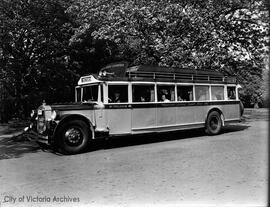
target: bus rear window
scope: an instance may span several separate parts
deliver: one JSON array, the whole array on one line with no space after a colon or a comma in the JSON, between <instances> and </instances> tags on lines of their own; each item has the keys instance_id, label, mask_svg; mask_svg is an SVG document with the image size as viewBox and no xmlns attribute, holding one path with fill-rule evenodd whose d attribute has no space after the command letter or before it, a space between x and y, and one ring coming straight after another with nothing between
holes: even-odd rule
<instances>
[{"instance_id":1,"label":"bus rear window","mask_svg":"<svg viewBox=\"0 0 270 207\"><path fill-rule=\"evenodd\" d=\"M237 99L236 98L236 92L235 87L227 87L227 89L228 99L233 100Z\"/></svg>"}]
</instances>

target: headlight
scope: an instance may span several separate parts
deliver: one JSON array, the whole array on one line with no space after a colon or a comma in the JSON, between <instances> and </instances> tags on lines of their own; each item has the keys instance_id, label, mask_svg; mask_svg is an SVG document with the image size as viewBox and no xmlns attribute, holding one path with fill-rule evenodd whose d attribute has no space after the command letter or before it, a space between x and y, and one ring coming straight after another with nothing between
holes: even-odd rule
<instances>
[{"instance_id":1,"label":"headlight","mask_svg":"<svg viewBox=\"0 0 270 207\"><path fill-rule=\"evenodd\" d=\"M54 109L51 114L51 119L54 120L55 120L57 116L57 113Z\"/></svg>"},{"instance_id":2,"label":"headlight","mask_svg":"<svg viewBox=\"0 0 270 207\"><path fill-rule=\"evenodd\" d=\"M100 77L108 75L107 74L107 72L105 71L100 71L99 74Z\"/></svg>"}]
</instances>

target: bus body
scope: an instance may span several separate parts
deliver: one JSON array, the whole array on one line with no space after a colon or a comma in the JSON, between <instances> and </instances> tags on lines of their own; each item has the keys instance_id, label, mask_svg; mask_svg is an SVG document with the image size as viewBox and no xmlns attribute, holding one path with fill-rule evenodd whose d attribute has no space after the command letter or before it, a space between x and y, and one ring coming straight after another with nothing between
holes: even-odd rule
<instances>
[{"instance_id":1,"label":"bus body","mask_svg":"<svg viewBox=\"0 0 270 207\"><path fill-rule=\"evenodd\" d=\"M187 69L168 68L148 66L141 66L127 67L127 63L115 63L107 66L101 69L98 75L90 75L81 77L75 89L75 102L70 104L62 104L48 105L44 104L31 114L32 119L32 123L26 130L30 136L48 144L56 146L64 153L71 154L81 152L95 139L115 136L170 131L205 127L208 134L218 134L223 126L228 122L236 122L240 121L243 110L238 95L238 90L239 86L234 77L226 77L220 73L211 71L202 71Z\"/></svg>"}]
</instances>

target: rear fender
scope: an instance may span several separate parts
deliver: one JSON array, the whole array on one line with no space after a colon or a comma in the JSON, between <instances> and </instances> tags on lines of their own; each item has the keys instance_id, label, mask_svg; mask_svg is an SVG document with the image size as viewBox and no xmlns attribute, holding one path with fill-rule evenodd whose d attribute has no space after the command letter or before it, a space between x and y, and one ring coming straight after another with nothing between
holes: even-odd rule
<instances>
[{"instance_id":1,"label":"rear fender","mask_svg":"<svg viewBox=\"0 0 270 207\"><path fill-rule=\"evenodd\" d=\"M215 108L211 108L208 112L205 120L205 125L207 121L207 119L209 115L212 111L216 111L219 112L222 122L222 126L225 126L225 118L222 112L222 110L218 107L213 107Z\"/></svg>"}]
</instances>

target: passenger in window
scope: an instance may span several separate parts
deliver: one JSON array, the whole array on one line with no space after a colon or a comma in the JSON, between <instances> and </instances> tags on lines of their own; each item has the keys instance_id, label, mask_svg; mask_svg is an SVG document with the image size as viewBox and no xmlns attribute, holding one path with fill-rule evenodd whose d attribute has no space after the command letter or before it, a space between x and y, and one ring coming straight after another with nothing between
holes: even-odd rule
<instances>
[{"instance_id":1,"label":"passenger in window","mask_svg":"<svg viewBox=\"0 0 270 207\"><path fill-rule=\"evenodd\" d=\"M218 93L215 95L216 100L222 100L222 95Z\"/></svg>"},{"instance_id":2,"label":"passenger in window","mask_svg":"<svg viewBox=\"0 0 270 207\"><path fill-rule=\"evenodd\" d=\"M199 102L201 100L206 100L207 99L206 95L205 95L203 90L200 89L198 95L199 93L199 100L198 98Z\"/></svg>"},{"instance_id":3,"label":"passenger in window","mask_svg":"<svg viewBox=\"0 0 270 207\"><path fill-rule=\"evenodd\" d=\"M170 92L170 98L171 96L170 101L174 101L175 99L175 92L176 91L172 90Z\"/></svg>"},{"instance_id":4,"label":"passenger in window","mask_svg":"<svg viewBox=\"0 0 270 207\"><path fill-rule=\"evenodd\" d=\"M120 103L121 102L120 99L120 92L118 91L117 90L114 94L114 102L116 103Z\"/></svg>"},{"instance_id":5,"label":"passenger in window","mask_svg":"<svg viewBox=\"0 0 270 207\"><path fill-rule=\"evenodd\" d=\"M162 102L170 102L169 99L167 99L165 94L164 93L161 97Z\"/></svg>"},{"instance_id":6,"label":"passenger in window","mask_svg":"<svg viewBox=\"0 0 270 207\"><path fill-rule=\"evenodd\" d=\"M193 99L193 92L192 91L188 91L188 101L192 101Z\"/></svg>"},{"instance_id":7,"label":"passenger in window","mask_svg":"<svg viewBox=\"0 0 270 207\"><path fill-rule=\"evenodd\" d=\"M167 89L161 89L161 93L167 95L168 95L168 93Z\"/></svg>"},{"instance_id":8,"label":"passenger in window","mask_svg":"<svg viewBox=\"0 0 270 207\"><path fill-rule=\"evenodd\" d=\"M182 96L178 96L178 99L176 100L181 101L186 101L180 97Z\"/></svg>"},{"instance_id":9,"label":"passenger in window","mask_svg":"<svg viewBox=\"0 0 270 207\"><path fill-rule=\"evenodd\" d=\"M193 99L193 87L191 86L179 86L177 90L178 90L178 99L176 100L181 101L192 101Z\"/></svg>"},{"instance_id":10,"label":"passenger in window","mask_svg":"<svg viewBox=\"0 0 270 207\"><path fill-rule=\"evenodd\" d=\"M217 95L213 95L212 98L212 100L218 100Z\"/></svg>"},{"instance_id":11,"label":"passenger in window","mask_svg":"<svg viewBox=\"0 0 270 207\"><path fill-rule=\"evenodd\" d=\"M115 91L114 94L114 96L111 100L109 97L109 102L116 103L120 103L121 102L120 99L120 92L119 91Z\"/></svg>"},{"instance_id":12,"label":"passenger in window","mask_svg":"<svg viewBox=\"0 0 270 207\"><path fill-rule=\"evenodd\" d=\"M221 100L221 96L217 93L219 92L217 91L213 94L212 95L212 100Z\"/></svg>"},{"instance_id":13,"label":"passenger in window","mask_svg":"<svg viewBox=\"0 0 270 207\"><path fill-rule=\"evenodd\" d=\"M212 100L221 100L221 96L217 94L215 94L212 98Z\"/></svg>"},{"instance_id":14,"label":"passenger in window","mask_svg":"<svg viewBox=\"0 0 270 207\"><path fill-rule=\"evenodd\" d=\"M141 96L140 98L140 102L145 102L145 97Z\"/></svg>"}]
</instances>

